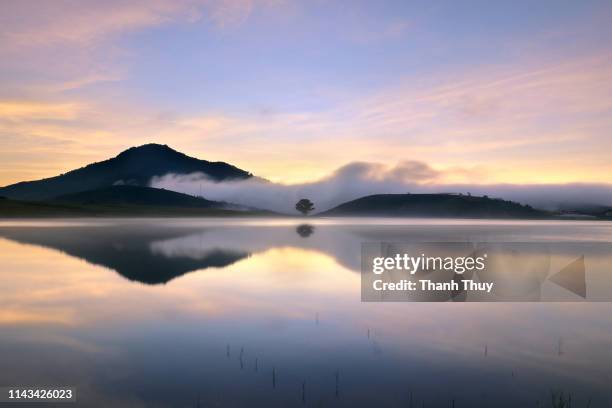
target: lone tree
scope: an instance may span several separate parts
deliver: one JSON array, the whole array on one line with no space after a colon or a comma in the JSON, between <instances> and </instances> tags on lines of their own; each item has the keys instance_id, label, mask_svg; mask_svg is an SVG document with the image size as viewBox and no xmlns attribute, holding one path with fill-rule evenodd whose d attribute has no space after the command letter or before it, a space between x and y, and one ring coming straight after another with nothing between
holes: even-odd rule
<instances>
[{"instance_id":1,"label":"lone tree","mask_svg":"<svg viewBox=\"0 0 612 408\"><path fill-rule=\"evenodd\" d=\"M314 210L314 204L308 199L303 198L298 201L295 206L296 210L300 212L304 215L306 215L310 212Z\"/></svg>"}]
</instances>

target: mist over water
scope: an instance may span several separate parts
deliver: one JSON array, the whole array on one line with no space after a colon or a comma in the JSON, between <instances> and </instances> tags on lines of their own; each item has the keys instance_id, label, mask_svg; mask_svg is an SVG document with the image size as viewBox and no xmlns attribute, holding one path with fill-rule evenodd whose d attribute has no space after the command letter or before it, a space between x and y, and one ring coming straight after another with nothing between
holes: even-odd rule
<instances>
[{"instance_id":1,"label":"mist over water","mask_svg":"<svg viewBox=\"0 0 612 408\"><path fill-rule=\"evenodd\" d=\"M528 185L502 184L443 184L444 173L436 170L424 163L416 161L406 161L390 167L375 163L357 162L348 164L338 169L330 176L314 182L297 184L284 184L271 182L257 177L245 180L218 182L212 180L202 173L182 174L167 174L161 177L154 177L150 183L152 187L163 188L218 201L223 201L285 213L295 213L294 205L300 198L308 198L315 203L317 211L324 211L347 201L374 194L397 193L458 193L489 196L528 204L540 209L555 210L564 206L597 205L612 206L612 186L604 184L550 184Z\"/></svg>"}]
</instances>

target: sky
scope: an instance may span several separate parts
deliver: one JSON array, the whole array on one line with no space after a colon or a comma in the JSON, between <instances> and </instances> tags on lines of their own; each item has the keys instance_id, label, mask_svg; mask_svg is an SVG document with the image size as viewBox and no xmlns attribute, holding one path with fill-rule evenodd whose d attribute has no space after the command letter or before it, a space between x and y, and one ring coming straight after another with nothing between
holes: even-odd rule
<instances>
[{"instance_id":1,"label":"sky","mask_svg":"<svg viewBox=\"0 0 612 408\"><path fill-rule=\"evenodd\" d=\"M129 147L151 142L162 143L193 156L212 161L226 161L273 182L288 184L308 183L327 178L339 169L357 162L393 169L407 162L418 162L435 172L437 184L519 184L612 183L612 4L608 1L452 1L210 0L54 1L2 0L0 10L0 185L56 175L115 155Z\"/></svg>"}]
</instances>

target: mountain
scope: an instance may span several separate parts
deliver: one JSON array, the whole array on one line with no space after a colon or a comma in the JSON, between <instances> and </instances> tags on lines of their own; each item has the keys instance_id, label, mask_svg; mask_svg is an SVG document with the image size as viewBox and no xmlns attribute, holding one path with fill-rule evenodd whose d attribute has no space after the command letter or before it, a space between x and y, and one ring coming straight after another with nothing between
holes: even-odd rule
<instances>
[{"instance_id":1,"label":"mountain","mask_svg":"<svg viewBox=\"0 0 612 408\"><path fill-rule=\"evenodd\" d=\"M180 174L187 174L197 172L203 173L215 181L251 178L252 174L227 163L221 162L211 162L194 158L174 150L166 145L154 144L148 144L137 147L133 147L124 151L115 157L101 162L94 163L58 176L34 181L22 182L0 188L0 195L8 198L22 200L47 200L63 195L118 185L148 186L152 177L165 175L169 173Z\"/></svg>"},{"instance_id":2,"label":"mountain","mask_svg":"<svg viewBox=\"0 0 612 408\"><path fill-rule=\"evenodd\" d=\"M209 208L224 208L226 203L208 200L169 190L148 187L130 186L120 185L122 186L111 186L100 189L68 194L56 197L53 201L59 203L65 203L85 205L130 205L168 207L186 207Z\"/></svg>"},{"instance_id":3,"label":"mountain","mask_svg":"<svg viewBox=\"0 0 612 408\"><path fill-rule=\"evenodd\" d=\"M551 215L546 212L534 209L514 202L491 198L451 194L379 194L364 197L344 203L327 211L320 213L321 216L386 216L409 217L441 217L474 218L547 218Z\"/></svg>"}]
</instances>

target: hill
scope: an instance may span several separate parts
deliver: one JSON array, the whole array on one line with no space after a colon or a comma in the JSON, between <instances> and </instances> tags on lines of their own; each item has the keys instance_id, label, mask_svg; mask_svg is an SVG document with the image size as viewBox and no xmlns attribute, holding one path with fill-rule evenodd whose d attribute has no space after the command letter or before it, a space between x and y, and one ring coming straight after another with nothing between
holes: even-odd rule
<instances>
[{"instance_id":1,"label":"hill","mask_svg":"<svg viewBox=\"0 0 612 408\"><path fill-rule=\"evenodd\" d=\"M57 197L52 201L57 203L87 205L134 205L168 207L185 207L208 208L224 208L226 203L208 200L169 190L148 187L130 186L112 186L106 188L63 195Z\"/></svg>"},{"instance_id":2,"label":"hill","mask_svg":"<svg viewBox=\"0 0 612 408\"><path fill-rule=\"evenodd\" d=\"M272 212L260 210L249 210L245 211L202 206L168 205L109 204L100 203L94 204L88 204L51 201L46 202L40 201L27 201L7 199L0 199L0 218L35 218L58 217L211 217L274 216Z\"/></svg>"},{"instance_id":3,"label":"hill","mask_svg":"<svg viewBox=\"0 0 612 408\"><path fill-rule=\"evenodd\" d=\"M180 174L187 174L197 172L203 173L215 181L250 178L252 174L227 163L221 162L211 162L194 158L174 150L166 145L152 144L147 144L139 147L134 147L124 151L115 157L101 162L94 163L58 176L34 181L22 182L0 188L0 196L20 200L47 200L63 195L118 185L148 186L152 177L165 175L169 173Z\"/></svg>"},{"instance_id":4,"label":"hill","mask_svg":"<svg viewBox=\"0 0 612 408\"><path fill-rule=\"evenodd\" d=\"M320 213L321 216L383 216L406 217L435 217L474 218L512 218L517 219L524 218L529 219L550 217L549 213L531 208L514 202L491 198L450 194L379 194L364 197L344 203L327 211Z\"/></svg>"}]
</instances>

